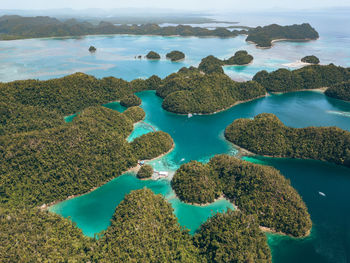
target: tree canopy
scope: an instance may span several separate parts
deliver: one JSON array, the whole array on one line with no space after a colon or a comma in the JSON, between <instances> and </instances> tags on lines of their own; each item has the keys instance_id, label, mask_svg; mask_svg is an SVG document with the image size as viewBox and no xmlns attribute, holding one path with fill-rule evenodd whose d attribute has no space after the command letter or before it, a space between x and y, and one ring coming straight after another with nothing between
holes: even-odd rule
<instances>
[{"instance_id":1,"label":"tree canopy","mask_svg":"<svg viewBox=\"0 0 350 263\"><path fill-rule=\"evenodd\" d=\"M181 60L185 58L185 54L183 52L175 50L176 51L172 51L166 54L166 58L169 59L174 62L177 61Z\"/></svg>"},{"instance_id":2,"label":"tree canopy","mask_svg":"<svg viewBox=\"0 0 350 263\"><path fill-rule=\"evenodd\" d=\"M195 237L195 245L200 248L200 254L207 259L207 262L223 263L230 262L243 262L250 263L259 262L264 263L271 262L271 257L270 250L267 244L266 236L260 231L257 218L252 215L245 215L243 212L230 210L226 213L219 213L217 214L202 225Z\"/></svg>"},{"instance_id":3,"label":"tree canopy","mask_svg":"<svg viewBox=\"0 0 350 263\"><path fill-rule=\"evenodd\" d=\"M348 166L350 166L350 132L341 129L336 127L316 127L296 128L286 127L275 115L266 113L255 116L254 120L246 119L237 119L225 129L225 137L230 141L237 145L257 154L279 157L285 157L307 159L312 159L331 162Z\"/></svg>"},{"instance_id":4,"label":"tree canopy","mask_svg":"<svg viewBox=\"0 0 350 263\"><path fill-rule=\"evenodd\" d=\"M286 92L310 89L314 89L333 86L339 83L349 81L350 79L350 72L349 68L340 67L333 64L327 65L310 65L296 70L290 71L286 69L279 69L270 73L264 70L257 73L252 79L262 85L265 89L271 92Z\"/></svg>"},{"instance_id":5,"label":"tree canopy","mask_svg":"<svg viewBox=\"0 0 350 263\"><path fill-rule=\"evenodd\" d=\"M195 262L202 262L199 256L199 251L193 244L192 240L187 231L183 230L178 223L171 206L162 196L153 194L151 190L147 189L143 189L132 192L125 196L124 200L118 205L111 221L111 225L97 242L96 251L94 252L93 261L100 262L186 262L190 263Z\"/></svg>"},{"instance_id":6,"label":"tree canopy","mask_svg":"<svg viewBox=\"0 0 350 263\"><path fill-rule=\"evenodd\" d=\"M153 167L151 165L145 164L144 165L143 164L137 173L137 177L140 179L142 179L151 178L153 174Z\"/></svg>"},{"instance_id":7,"label":"tree canopy","mask_svg":"<svg viewBox=\"0 0 350 263\"><path fill-rule=\"evenodd\" d=\"M134 94L129 94L131 95L128 95L124 97L120 100L120 104L125 107L129 107L142 105L141 104L141 99Z\"/></svg>"},{"instance_id":8,"label":"tree canopy","mask_svg":"<svg viewBox=\"0 0 350 263\"><path fill-rule=\"evenodd\" d=\"M147 59L151 59L156 60L160 59L160 55L157 53L153 51L150 51L146 56Z\"/></svg>"},{"instance_id":9,"label":"tree canopy","mask_svg":"<svg viewBox=\"0 0 350 263\"><path fill-rule=\"evenodd\" d=\"M268 48L272 46L272 40L297 40L297 41L318 39L319 35L317 31L308 23L304 23L300 25L279 26L281 25L273 24L262 27L259 26L255 28L248 30L248 36L246 39L246 41L255 43L258 47L264 48Z\"/></svg>"},{"instance_id":10,"label":"tree canopy","mask_svg":"<svg viewBox=\"0 0 350 263\"><path fill-rule=\"evenodd\" d=\"M346 82L341 82L331 86L325 91L325 95L334 98L347 101L350 101L350 81L344 81Z\"/></svg>"},{"instance_id":11,"label":"tree canopy","mask_svg":"<svg viewBox=\"0 0 350 263\"><path fill-rule=\"evenodd\" d=\"M173 178L172 186L176 194L182 201L190 203L201 203L212 202L216 196L223 195L231 201L243 212L247 215L255 215L260 226L267 227L275 231L298 237L307 235L311 228L311 221L305 204L295 189L291 186L289 181L282 176L279 171L271 167L254 164L240 160L234 157L226 155L217 155L210 160L208 164L201 164L193 161L180 167Z\"/></svg>"},{"instance_id":12,"label":"tree canopy","mask_svg":"<svg viewBox=\"0 0 350 263\"><path fill-rule=\"evenodd\" d=\"M315 64L319 64L320 62L319 58L313 55L309 56L306 56L301 59L302 62L306 63Z\"/></svg>"}]
</instances>

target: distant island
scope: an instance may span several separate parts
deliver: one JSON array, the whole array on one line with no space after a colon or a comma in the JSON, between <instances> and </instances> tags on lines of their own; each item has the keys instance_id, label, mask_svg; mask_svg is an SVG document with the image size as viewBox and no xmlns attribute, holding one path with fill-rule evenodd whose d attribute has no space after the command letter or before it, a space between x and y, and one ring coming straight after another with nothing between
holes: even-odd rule
<instances>
[{"instance_id":1,"label":"distant island","mask_svg":"<svg viewBox=\"0 0 350 263\"><path fill-rule=\"evenodd\" d=\"M290 40L291 41L300 41L315 40L319 38L318 32L308 23L305 23L300 25L282 26L275 24L270 25L262 27L253 28L248 30L248 36L246 41L254 43L257 47L262 48L267 48L271 47L273 42Z\"/></svg>"},{"instance_id":2,"label":"distant island","mask_svg":"<svg viewBox=\"0 0 350 263\"><path fill-rule=\"evenodd\" d=\"M320 62L319 58L313 55L309 56L306 56L301 59L301 62L312 64L319 64Z\"/></svg>"},{"instance_id":3,"label":"distant island","mask_svg":"<svg viewBox=\"0 0 350 263\"><path fill-rule=\"evenodd\" d=\"M276 232L280 232L297 237L301 237L309 234L312 224L305 204L295 189L291 186L289 181L274 168L243 161L228 155L217 155L210 160L208 164L203 164L199 162L195 161L182 165L176 172L172 180L171 184L177 196L184 202L201 204L210 203L219 197L224 196L236 205L238 209L248 215L253 215L257 217L259 225L270 229Z\"/></svg>"},{"instance_id":4,"label":"distant island","mask_svg":"<svg viewBox=\"0 0 350 263\"><path fill-rule=\"evenodd\" d=\"M238 119L226 128L225 133L226 139L235 144L256 154L278 157L282 157L306 159L311 159L325 161L343 165L350 167L350 132L341 129L336 127L318 127L296 128L287 127L273 114L264 113L255 116L254 120L246 119Z\"/></svg>"},{"instance_id":5,"label":"distant island","mask_svg":"<svg viewBox=\"0 0 350 263\"><path fill-rule=\"evenodd\" d=\"M166 54L166 58L169 59L174 62L182 60L185 58L185 54L183 52L175 50L175 51L170 52Z\"/></svg>"},{"instance_id":6,"label":"distant island","mask_svg":"<svg viewBox=\"0 0 350 263\"><path fill-rule=\"evenodd\" d=\"M223 64L226 65L246 65L250 64L253 60L253 56L249 54L248 53L247 51L243 50L239 50L231 57L227 60L223 60Z\"/></svg>"},{"instance_id":7,"label":"distant island","mask_svg":"<svg viewBox=\"0 0 350 263\"><path fill-rule=\"evenodd\" d=\"M240 31L235 29L231 31L228 28L218 27L212 30L210 29L185 25L171 26L162 27L157 24L150 24L116 25L112 23L102 21L98 24L94 25L88 22L80 22L74 19L70 19L63 22L55 18L45 16L31 17L23 17L15 15L5 15L0 18L0 40L8 40L32 38L49 37L79 36L105 34L131 34L135 35L186 36L209 37L235 37L241 34L249 35L245 41L253 42L259 47L271 47L273 41L281 40L304 41L319 38L318 33L308 24L285 26L280 26L275 24L262 27L253 28L241 26L237 27Z\"/></svg>"},{"instance_id":8,"label":"distant island","mask_svg":"<svg viewBox=\"0 0 350 263\"><path fill-rule=\"evenodd\" d=\"M146 56L147 59L158 60L160 59L160 55L157 53L153 51L150 51Z\"/></svg>"},{"instance_id":9,"label":"distant island","mask_svg":"<svg viewBox=\"0 0 350 263\"><path fill-rule=\"evenodd\" d=\"M88 50L90 50L88 51L92 53L96 52L97 49L93 46L90 46Z\"/></svg>"}]
</instances>

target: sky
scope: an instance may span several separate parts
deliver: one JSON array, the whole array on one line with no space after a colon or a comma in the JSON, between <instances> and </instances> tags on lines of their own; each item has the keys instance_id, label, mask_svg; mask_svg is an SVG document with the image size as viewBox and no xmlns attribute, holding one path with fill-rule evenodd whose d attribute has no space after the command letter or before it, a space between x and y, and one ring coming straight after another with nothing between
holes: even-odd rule
<instances>
[{"instance_id":1,"label":"sky","mask_svg":"<svg viewBox=\"0 0 350 263\"><path fill-rule=\"evenodd\" d=\"M339 7L345 6L350 7L350 0L243 0L164 0L86 0L0 0L0 9L46 9L69 8L77 9L96 8L108 9L117 8L160 8L186 10L195 10L199 11L204 10L222 10L269 9L279 8L284 9L305 9L316 8Z\"/></svg>"}]
</instances>

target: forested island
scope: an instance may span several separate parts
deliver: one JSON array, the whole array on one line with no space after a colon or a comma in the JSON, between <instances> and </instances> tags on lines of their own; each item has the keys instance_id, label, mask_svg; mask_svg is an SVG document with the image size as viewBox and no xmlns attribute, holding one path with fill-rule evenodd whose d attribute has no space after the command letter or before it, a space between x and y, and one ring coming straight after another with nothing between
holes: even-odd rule
<instances>
[{"instance_id":1,"label":"forested island","mask_svg":"<svg viewBox=\"0 0 350 263\"><path fill-rule=\"evenodd\" d=\"M226 59L222 60L214 56L210 55L202 59L198 67L199 70L207 74L216 73L225 73L221 66L234 65L246 65L250 64L253 60L253 56L249 54L248 53L247 51L243 50L239 50L232 56L228 59Z\"/></svg>"},{"instance_id":2,"label":"forested island","mask_svg":"<svg viewBox=\"0 0 350 263\"><path fill-rule=\"evenodd\" d=\"M298 41L316 39L319 37L317 32L308 24L286 26L282 26L274 24L267 26L254 28L246 27L240 27L247 30L233 30L231 31L226 28L220 27L213 29L183 25L162 27L157 24L150 24L116 25L112 23L103 21L96 25L86 22L80 22L74 19L70 19L65 21L61 21L55 18L45 16L31 17L23 17L15 15L5 15L0 18L0 40L8 40L32 38L49 37L79 36L105 34L122 34L145 35L151 35L170 36L174 35L181 36L214 37L235 37L241 34L249 35L246 40L247 41L256 43L258 47L271 47L272 40L286 39L284 40Z\"/></svg>"},{"instance_id":3,"label":"forested island","mask_svg":"<svg viewBox=\"0 0 350 263\"><path fill-rule=\"evenodd\" d=\"M95 53L97 49L93 46L90 46L88 50L89 50L90 53Z\"/></svg>"},{"instance_id":4,"label":"forested island","mask_svg":"<svg viewBox=\"0 0 350 263\"><path fill-rule=\"evenodd\" d=\"M328 65L311 65L292 71L285 69L279 69L270 73L264 70L257 73L253 78L253 80L259 83L269 92L288 92L302 90L308 90L328 87L328 88L332 87L331 91L324 94L330 95L339 99L348 100L349 98L347 95L349 88L347 85L342 83L350 81L350 69L339 66L335 66L333 63ZM336 96L334 90L339 90Z\"/></svg>"},{"instance_id":5,"label":"forested island","mask_svg":"<svg viewBox=\"0 0 350 263\"><path fill-rule=\"evenodd\" d=\"M341 129L336 127L321 127L291 128L286 126L273 114L264 113L256 116L253 120L247 119L237 119L225 129L225 135L226 139L235 144L256 154L278 157L282 157L319 160L330 162L350 167L350 132Z\"/></svg>"},{"instance_id":6,"label":"forested island","mask_svg":"<svg viewBox=\"0 0 350 263\"><path fill-rule=\"evenodd\" d=\"M225 74L216 73L203 75L195 69L188 72L180 71L177 73L169 76L163 80L162 84L157 90L156 94L164 99L162 106L165 110L180 114L194 113L209 114L226 109L241 101L245 101L265 96L266 91L261 85L254 81L242 82L242 83L234 81Z\"/></svg>"},{"instance_id":7,"label":"forested island","mask_svg":"<svg viewBox=\"0 0 350 263\"><path fill-rule=\"evenodd\" d=\"M160 59L160 55L156 52L152 51L150 51L146 56L147 59L158 60Z\"/></svg>"},{"instance_id":8,"label":"forested island","mask_svg":"<svg viewBox=\"0 0 350 263\"><path fill-rule=\"evenodd\" d=\"M238 209L248 215L255 215L258 219L258 224L271 229L276 232L280 232L297 237L308 235L312 224L305 204L295 189L291 186L289 181L274 168L250 163L228 155L217 155L210 160L208 164L203 164L195 161L182 165L176 172L171 183L176 194L183 202L204 204L205 203L212 202L219 196L224 196L234 203Z\"/></svg>"},{"instance_id":9,"label":"forested island","mask_svg":"<svg viewBox=\"0 0 350 263\"><path fill-rule=\"evenodd\" d=\"M253 60L253 56L249 54L248 53L247 51L243 50L239 50L231 57L227 60L223 60L223 65L246 65L250 64Z\"/></svg>"},{"instance_id":10,"label":"forested island","mask_svg":"<svg viewBox=\"0 0 350 263\"><path fill-rule=\"evenodd\" d=\"M319 38L318 32L308 23L305 23L300 25L282 26L276 24L272 24L267 26L253 28L248 30L248 36L246 41L254 43L257 47L262 48L268 48L272 46L273 41L289 40L294 41L300 41L315 40Z\"/></svg>"},{"instance_id":11,"label":"forested island","mask_svg":"<svg viewBox=\"0 0 350 263\"><path fill-rule=\"evenodd\" d=\"M182 60L185 58L185 54L184 53L180 51L175 50L173 51L172 51L166 54L166 58L169 59L174 62Z\"/></svg>"},{"instance_id":12,"label":"forested island","mask_svg":"<svg viewBox=\"0 0 350 263\"><path fill-rule=\"evenodd\" d=\"M313 55L309 56L306 56L301 59L301 62L312 64L319 64L320 62L319 58Z\"/></svg>"}]
</instances>

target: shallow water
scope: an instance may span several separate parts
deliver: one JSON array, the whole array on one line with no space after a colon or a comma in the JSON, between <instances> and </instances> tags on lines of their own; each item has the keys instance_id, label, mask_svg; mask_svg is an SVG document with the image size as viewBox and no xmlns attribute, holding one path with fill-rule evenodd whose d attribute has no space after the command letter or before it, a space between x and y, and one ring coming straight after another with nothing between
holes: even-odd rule
<instances>
[{"instance_id":1,"label":"shallow water","mask_svg":"<svg viewBox=\"0 0 350 263\"><path fill-rule=\"evenodd\" d=\"M255 57L252 64L248 66L231 66L223 68L228 75L237 80L246 80L252 78L256 72L264 69L270 71L283 67L288 68L285 64L299 60L304 56L313 54L319 57L323 64L333 63L344 66L350 66L350 35L330 34L327 30L317 41L305 42L277 42L272 49L258 49L252 44L245 42L245 36L240 36L233 38L211 38L144 36L118 35L92 36L70 38L51 38L8 41L0 41L0 81L8 81L31 78L40 79L47 79L55 77L59 77L76 72L83 72L99 77L113 76L129 80L137 78L147 78L154 74L163 77L177 71L182 67L192 65L197 66L201 59L211 54L223 59L232 56L237 50L245 49ZM186 60L179 62L172 62L165 59L165 54L173 50L179 50L185 52ZM145 56L151 50L158 52L163 58L159 61L151 61L144 59L134 59L139 55ZM89 54L88 49L91 44L97 47L97 53Z\"/></svg>"}]
</instances>

